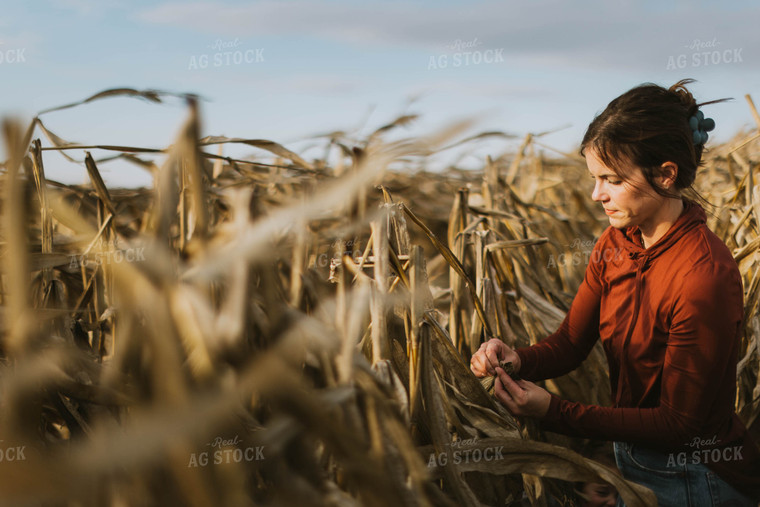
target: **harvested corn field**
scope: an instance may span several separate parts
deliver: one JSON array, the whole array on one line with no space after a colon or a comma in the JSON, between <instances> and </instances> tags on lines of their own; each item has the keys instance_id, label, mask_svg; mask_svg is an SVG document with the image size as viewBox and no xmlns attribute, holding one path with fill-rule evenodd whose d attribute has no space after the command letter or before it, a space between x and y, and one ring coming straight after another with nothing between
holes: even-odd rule
<instances>
[{"instance_id":1,"label":"harvested corn field","mask_svg":"<svg viewBox=\"0 0 760 507\"><path fill-rule=\"evenodd\" d=\"M422 138L387 141L387 134L411 118L402 117L358 142L336 133L324 139L325 158L309 161L274 141L201 136L201 111L195 98L186 95L187 118L172 144L164 149L70 144L66 132L50 132L45 123L51 109L27 124L5 119L2 133L7 155L2 174L2 331L0 375L0 503L18 505L223 505L518 505L525 495L532 505L547 505L548 498L573 506L573 482L602 479L613 484L629 506L652 505L652 493L578 453L584 443L539 431L532 421L513 418L469 370L469 358L484 340L495 336L516 347L534 344L558 328L580 283L594 242L608 224L591 194L584 160L575 154L547 157L538 137L527 134L519 151L484 160L482 171L410 172L404 168L462 140L467 124L453 125ZM710 150L697 189L714 207L707 223L733 251L744 279L746 321L737 374L737 411L758 441L760 405L760 185L758 178L760 135L756 129ZM565 399L610 405L606 359L599 343L579 370L544 384ZM106 188L97 166L115 155L151 173L155 185L145 189ZM45 178L45 166L61 155L82 164L90 178L90 185L62 185ZM125 95L161 103L164 94L124 89L101 92L84 103ZM224 156L226 144L249 145L252 157L237 159ZM748 107L760 126L760 120L748 96Z\"/></svg>"}]
</instances>

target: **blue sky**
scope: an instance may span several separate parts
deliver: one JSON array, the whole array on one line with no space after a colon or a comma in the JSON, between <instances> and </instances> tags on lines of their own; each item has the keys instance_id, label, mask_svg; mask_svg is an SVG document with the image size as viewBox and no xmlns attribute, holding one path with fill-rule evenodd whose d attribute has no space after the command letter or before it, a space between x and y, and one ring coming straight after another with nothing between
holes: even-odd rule
<instances>
[{"instance_id":1,"label":"blue sky","mask_svg":"<svg viewBox=\"0 0 760 507\"><path fill-rule=\"evenodd\" d=\"M518 137L469 146L463 165L479 168L486 155L496 156L517 146L524 134L567 127L542 139L542 143L564 151L575 150L589 121L613 98L636 84L650 81L667 86L686 76L699 80L691 87L699 101L733 96L735 101L705 108L718 124L714 137L719 142L754 124L744 94L760 99L760 35L756 29L760 8L753 2L559 1L434 1L390 2L368 1L157 2L114 0L54 0L5 3L0 21L0 114L30 118L40 110L78 100L107 88L126 87L196 93L202 97L203 134L272 139L308 156L320 156L322 151L308 151L313 136L337 130L352 131L360 137L404 113L420 114L419 119L397 135L421 135L468 116L480 120L470 133L497 129ZM41 117L56 134L72 142L163 147L171 143L187 112L179 100L157 105L120 97ZM148 173L125 163L103 163L101 168L109 185L150 185ZM86 170L52 153L45 158L48 177L69 183L86 181ZM430 162L443 166L461 154L451 152ZM239 157L256 151L236 147L228 153Z\"/></svg>"}]
</instances>

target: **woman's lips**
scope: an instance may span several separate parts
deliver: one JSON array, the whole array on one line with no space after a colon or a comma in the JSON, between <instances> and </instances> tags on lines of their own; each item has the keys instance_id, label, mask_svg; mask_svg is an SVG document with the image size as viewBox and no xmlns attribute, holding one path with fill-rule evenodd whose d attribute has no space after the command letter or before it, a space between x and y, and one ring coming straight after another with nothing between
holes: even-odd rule
<instances>
[{"instance_id":1,"label":"woman's lips","mask_svg":"<svg viewBox=\"0 0 760 507\"><path fill-rule=\"evenodd\" d=\"M613 210L605 209L605 213L608 215L614 214L617 210Z\"/></svg>"}]
</instances>

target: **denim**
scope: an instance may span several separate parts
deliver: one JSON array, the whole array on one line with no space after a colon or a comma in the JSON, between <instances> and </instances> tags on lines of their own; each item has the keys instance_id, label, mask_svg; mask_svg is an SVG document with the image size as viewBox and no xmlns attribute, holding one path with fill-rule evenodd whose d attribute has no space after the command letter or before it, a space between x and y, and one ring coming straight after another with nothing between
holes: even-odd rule
<instances>
[{"instance_id":1,"label":"denim","mask_svg":"<svg viewBox=\"0 0 760 507\"><path fill-rule=\"evenodd\" d=\"M615 441L614 446L616 463L624 478L647 487L655 493L660 507L699 507L706 506L741 507L757 507L758 504L740 493L719 477L702 463L693 463L688 461L682 465L674 464L672 459L669 466L669 454L633 444ZM619 498L617 507L625 507L623 501Z\"/></svg>"}]
</instances>

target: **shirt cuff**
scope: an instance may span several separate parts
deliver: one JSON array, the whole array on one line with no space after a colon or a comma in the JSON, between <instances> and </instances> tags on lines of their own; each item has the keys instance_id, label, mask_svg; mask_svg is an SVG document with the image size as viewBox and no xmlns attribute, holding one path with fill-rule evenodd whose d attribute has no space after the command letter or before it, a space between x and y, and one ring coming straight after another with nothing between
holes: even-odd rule
<instances>
[{"instance_id":1,"label":"shirt cuff","mask_svg":"<svg viewBox=\"0 0 760 507\"><path fill-rule=\"evenodd\" d=\"M556 394L550 393L551 398L549 407L543 419L544 421L549 422L559 422L561 418L561 412L560 407L562 400Z\"/></svg>"},{"instance_id":2,"label":"shirt cuff","mask_svg":"<svg viewBox=\"0 0 760 507\"><path fill-rule=\"evenodd\" d=\"M543 418L539 420L539 425L542 430L558 433L562 433L560 428L562 427L561 420L561 405L563 400L554 394L550 393L551 396L549 408Z\"/></svg>"}]
</instances>

